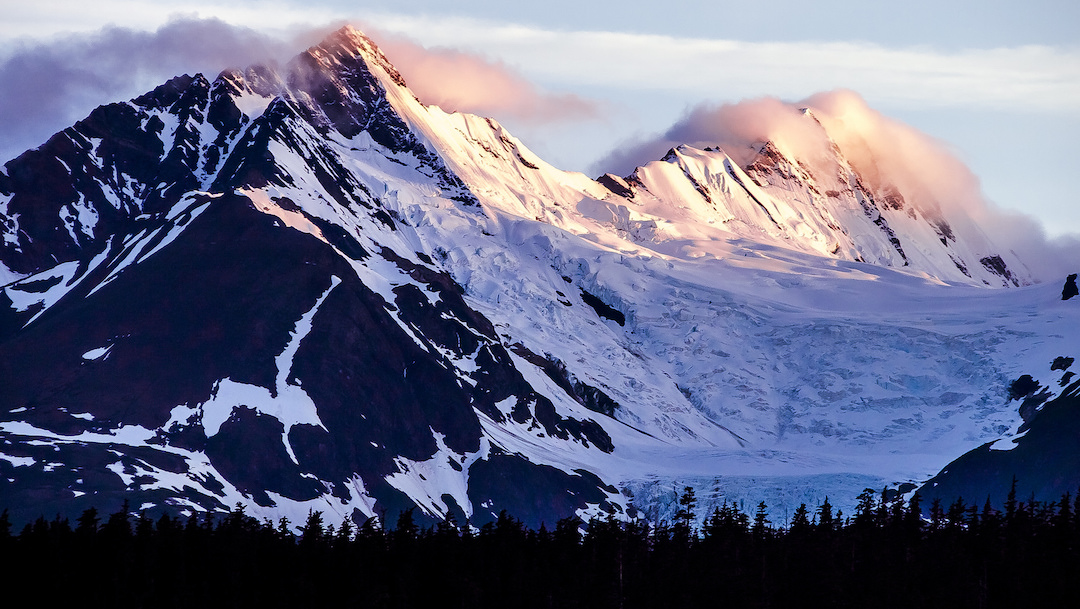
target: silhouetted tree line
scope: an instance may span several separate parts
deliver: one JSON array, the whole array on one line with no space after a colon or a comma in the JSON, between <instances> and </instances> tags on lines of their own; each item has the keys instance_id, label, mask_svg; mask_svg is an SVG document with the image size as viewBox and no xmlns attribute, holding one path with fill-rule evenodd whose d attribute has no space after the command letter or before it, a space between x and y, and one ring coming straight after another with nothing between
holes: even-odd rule
<instances>
[{"instance_id":1,"label":"silhouetted tree line","mask_svg":"<svg viewBox=\"0 0 1080 609\"><path fill-rule=\"evenodd\" d=\"M335 526L313 511L296 531L288 520L257 520L238 507L229 513L150 517L126 508L105 517L90 508L75 521L39 518L14 535L5 510L0 519L0 552L7 591L28 590L34 598L52 605L128 607L308 607L323 603L344 607L387 608L487 608L846 607L870 608L1076 606L1080 567L1080 496L1064 495L1059 502L1017 501L1013 491L1002 510L957 501L945 507L936 501L924 511L917 495L908 501L866 489L851 517L835 512L827 500L813 511L802 504L784 526L771 522L764 502L750 514L729 503L714 510L698 528L694 490L685 488L673 523L569 518L533 531L505 512L481 527L460 526L452 518L432 526L419 526L411 510L400 514L393 529L373 518L358 527L348 520Z\"/></svg>"}]
</instances>

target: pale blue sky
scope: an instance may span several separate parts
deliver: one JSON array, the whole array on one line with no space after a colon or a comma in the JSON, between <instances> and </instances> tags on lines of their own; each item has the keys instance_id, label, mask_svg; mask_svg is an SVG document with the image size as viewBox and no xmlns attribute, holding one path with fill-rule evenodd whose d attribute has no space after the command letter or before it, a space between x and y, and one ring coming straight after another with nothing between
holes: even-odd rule
<instances>
[{"instance_id":1,"label":"pale blue sky","mask_svg":"<svg viewBox=\"0 0 1080 609\"><path fill-rule=\"evenodd\" d=\"M618 145L664 130L698 103L726 103L767 95L795 101L817 92L842 87L858 91L872 107L946 142L979 175L988 198L999 206L1036 216L1050 235L1080 234L1080 197L1075 180L1080 171L1073 144L1080 139L1080 2L1059 0L1029 2L921 0L885 3L840 1L701 2L657 3L564 0L524 3L478 0L451 3L420 0L229 2L156 2L152 0L46 0L30 4L3 0L5 17L0 30L0 77L14 81L17 71L10 58L41 50L46 40L59 47L113 24L141 32L155 30L175 14L216 19L288 40L281 47L301 47L289 36L336 21L349 21L410 39L424 46L462 49L503 64L550 93L572 93L600 104L604 118L543 124L513 116L496 116L540 154L559 167L596 173L596 162ZM87 78L82 91L69 91L64 112L42 113L27 125L12 126L17 104L0 99L0 149L28 147L103 102L136 94L168 71L217 71L213 56L177 57L156 67L147 60L121 77Z\"/></svg>"}]
</instances>

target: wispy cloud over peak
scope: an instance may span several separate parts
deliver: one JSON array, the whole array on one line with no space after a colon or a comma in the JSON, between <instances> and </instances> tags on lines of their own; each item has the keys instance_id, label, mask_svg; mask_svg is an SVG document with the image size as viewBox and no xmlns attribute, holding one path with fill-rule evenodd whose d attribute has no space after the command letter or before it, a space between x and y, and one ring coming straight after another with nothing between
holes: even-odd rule
<instances>
[{"instance_id":1,"label":"wispy cloud over peak","mask_svg":"<svg viewBox=\"0 0 1080 609\"><path fill-rule=\"evenodd\" d=\"M924 106L1005 108L1038 111L1073 111L1080 106L1080 48L1045 45L944 50L928 46L896 47L861 41L752 41L589 30L567 31L465 18L443 19L421 16L387 16L375 22L383 31L410 35L430 45L489 50L524 72L550 81L639 89L653 88L691 93L702 99L747 97L766 91L785 98L802 97L822 89L851 88L875 100Z\"/></svg>"},{"instance_id":2,"label":"wispy cloud over peak","mask_svg":"<svg viewBox=\"0 0 1080 609\"><path fill-rule=\"evenodd\" d=\"M294 50L294 44L214 19L178 17L152 32L110 26L94 33L58 36L50 40L22 44L6 56L0 66L0 133L4 134L0 149L0 158L6 160L28 148L42 143L47 137L84 116L95 106L135 96L178 74L204 72L212 79L222 69L287 58Z\"/></svg>"},{"instance_id":3,"label":"wispy cloud over peak","mask_svg":"<svg viewBox=\"0 0 1080 609\"><path fill-rule=\"evenodd\" d=\"M1049 241L1036 221L1023 214L1003 211L986 199L977 176L940 141L871 108L860 95L847 89L819 93L794 103L770 97L753 99L732 104L696 106L663 134L619 147L595 167L596 173L607 171L626 176L636 167L661 158L666 150L685 143L699 148L719 147L743 167L757 156L761 143L768 141L817 172L836 172L839 168L832 150L834 146L868 186L880 192L894 187L925 214L944 210L949 219L971 218L999 247L1016 252L1039 278L1048 279L1063 274L1080 254L1080 244L1072 239Z\"/></svg>"},{"instance_id":4,"label":"wispy cloud over peak","mask_svg":"<svg viewBox=\"0 0 1080 609\"><path fill-rule=\"evenodd\" d=\"M178 74L202 72L211 80L220 70L260 63L281 63L342 25L304 26L279 31L277 37L217 20L178 15L153 32L110 26L94 32L59 35L46 41L22 42L0 59L0 121L0 156L5 160L45 141L50 135L85 116L95 106L135 96ZM592 119L600 114L596 103L576 95L546 93L508 66L473 53L443 48L428 49L401 36L373 33L388 57L404 75L419 99L449 111L464 111L535 124Z\"/></svg>"},{"instance_id":5,"label":"wispy cloud over peak","mask_svg":"<svg viewBox=\"0 0 1080 609\"><path fill-rule=\"evenodd\" d=\"M404 76L411 89L422 102L439 106L446 111L458 111L502 118L507 117L534 123L569 121L598 118L599 108L596 102L571 94L554 94L543 91L515 70L500 62L490 60L481 55L448 48L426 48L404 37L382 34L377 31L370 31L373 37L393 64Z\"/></svg>"}]
</instances>

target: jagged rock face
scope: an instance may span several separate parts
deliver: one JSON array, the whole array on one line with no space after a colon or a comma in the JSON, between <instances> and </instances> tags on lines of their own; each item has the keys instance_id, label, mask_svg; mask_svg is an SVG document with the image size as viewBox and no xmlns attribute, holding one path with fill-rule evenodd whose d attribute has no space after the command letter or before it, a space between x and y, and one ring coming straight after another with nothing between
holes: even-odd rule
<instances>
[{"instance_id":1,"label":"jagged rock face","mask_svg":"<svg viewBox=\"0 0 1080 609\"><path fill-rule=\"evenodd\" d=\"M926 477L975 442L993 440L1017 421L1004 395L1018 368L1069 341L1075 309L1042 310L1042 293L994 298L971 286L950 291L925 276L971 285L1022 283L1009 261L946 218L914 209L899 192L871 192L853 171L825 179L769 145L745 168L718 151L681 148L625 178L593 180L548 166L492 120L422 106L371 41L347 27L278 70L261 67L177 78L130 102L107 106L6 165L0 176L1 271L19 279L0 288L0 463L5 499L21 517L116 508L124 498L149 510L227 509L240 502L257 514L301 522L310 508L357 520L416 507L423 516L483 524L504 509L533 526L570 515L664 513L663 487L740 488L745 500L817 504L822 497L797 496L794 487L836 496L836 489ZM703 513L727 497L701 492Z\"/></svg>"},{"instance_id":2,"label":"jagged rock face","mask_svg":"<svg viewBox=\"0 0 1080 609\"><path fill-rule=\"evenodd\" d=\"M74 126L59 133L38 149L29 151L5 165L8 179L0 188L9 197L6 213L8 231L3 248L3 263L17 273L35 273L59 263L90 259L105 249L107 241L115 235L131 232L138 216L166 214L186 193L200 189L241 126L233 100L221 93L221 80L213 85L200 75L177 77L128 103L102 106Z\"/></svg>"},{"instance_id":3,"label":"jagged rock face","mask_svg":"<svg viewBox=\"0 0 1080 609\"><path fill-rule=\"evenodd\" d=\"M2 432L13 448L6 497L28 517L43 504L70 514L85 506L114 507L124 498L154 507L225 509L235 500L266 508L329 502L334 511L356 520L421 503L429 517L451 515L480 524L507 506L535 526L595 505L612 512L611 488L594 475L539 464L490 441L480 421L512 424L602 453L614 449L606 430L592 420L565 416L524 378L489 320L466 304L456 281L407 249L400 254L371 237L395 231L396 221L322 142L325 137L369 137L387 157L408 158L434 182L469 203L468 191L415 136L388 103L383 86L350 43L371 43L346 31L297 58L284 78L264 69L225 73L211 85L202 76L177 78L132 102L101 107L88 118L8 165L8 220L17 223L19 238L6 249L5 262L18 273L46 272L4 293L28 297L30 306L5 306L0 354L5 421L20 423ZM353 228L313 217L285 197L257 202L238 193L313 177L350 218L377 227L361 245ZM304 159L302 176L280 162L283 151ZM376 294L364 281L386 282L388 273L396 287ZM203 187L217 194L187 194Z\"/></svg>"},{"instance_id":4,"label":"jagged rock face","mask_svg":"<svg viewBox=\"0 0 1080 609\"><path fill-rule=\"evenodd\" d=\"M639 168L625 180L607 176L599 180L615 194L632 200L643 216L651 215L666 223L689 219L718 226L736 236L826 256L925 273L946 281L1012 287L1033 282L1031 277L1013 271L1023 267L1011 253L998 253L978 229L965 220L962 231L948 222L937 204L922 210L906 200L894 186L873 189L833 145L830 159L819 160L813 168L786 154L769 141L764 143L746 167L740 167L722 150L714 148L699 149L684 145L672 150L661 160ZM682 210L669 209L674 201Z\"/></svg>"},{"instance_id":5,"label":"jagged rock face","mask_svg":"<svg viewBox=\"0 0 1080 609\"><path fill-rule=\"evenodd\" d=\"M534 471L539 478L523 490L535 506L522 515L536 524L562 513L545 510L543 497L574 487L583 500L564 499L559 510L584 508L584 496L593 503L607 502L594 477L591 493L568 483L573 476L492 447L484 437L479 417L541 429L545 435L611 452L611 439L596 422L562 416L522 378L489 322L462 301L459 287L443 273L388 252L371 253L354 243L352 254L394 265L411 281L394 288L390 302L366 287L344 256L316 237L284 227L275 217L258 212L245 196L198 197L189 209L193 217L175 241L91 294L73 293L24 329L20 327L30 310L6 327L19 329L0 348L5 403L23 405L9 416L33 427L32 434L4 434L25 444L30 438L77 452L47 472L17 471L8 498L24 498L58 483L88 494L78 504L119 502L122 495L160 502L170 477L190 477L184 501L209 509L224 509L227 486L261 506L271 507L283 499L302 502L325 497L364 514L362 499L401 510L411 500L385 480L407 463L466 479L473 461L498 457L523 482ZM71 480L80 470L104 464L137 471L126 485L100 488ZM440 509L482 522L490 514L472 508L470 495L446 496ZM101 436L141 434L146 446L132 447ZM105 269L93 269L83 285L97 285ZM476 499L496 511L501 498L481 496ZM485 462L479 480L502 475ZM28 448L20 457L40 459L42 450ZM204 455L212 471L200 473L198 455ZM468 375L454 362L473 361Z\"/></svg>"},{"instance_id":6,"label":"jagged rock face","mask_svg":"<svg viewBox=\"0 0 1080 609\"><path fill-rule=\"evenodd\" d=\"M342 32L304 53L286 67L284 77L265 67L223 72L212 84L201 75L177 77L131 102L100 107L87 118L54 136L44 145L9 162L0 178L0 195L8 199L3 212L4 239L2 260L15 273L31 274L64 262L91 258L102 251L108 237L131 231L130 221L143 214L165 214L184 194L196 190L222 191L245 186L264 186L274 178L264 174L268 141L288 139L295 120L325 136L331 129L348 139L362 132L389 150L414 156L448 188L459 190L458 197L469 197L468 191L415 136L387 100L382 86L355 47L371 51L381 66L390 66L369 40L354 32ZM334 190L351 194L356 185L347 183L347 172L340 171L319 177Z\"/></svg>"},{"instance_id":7,"label":"jagged rock face","mask_svg":"<svg viewBox=\"0 0 1080 609\"><path fill-rule=\"evenodd\" d=\"M1068 300L1075 296L1080 295L1080 289L1078 289L1076 282L1077 274L1070 274L1066 280L1062 290L1062 300Z\"/></svg>"},{"instance_id":8,"label":"jagged rock face","mask_svg":"<svg viewBox=\"0 0 1080 609\"><path fill-rule=\"evenodd\" d=\"M1031 499L1047 503L1057 502L1067 495L1073 498L1080 488L1080 453L1076 450L1080 437L1080 381L1073 380L1076 375L1070 369L1075 358L1058 356L1050 367L1049 376L1057 378L1043 385L1027 374L1011 383L1010 402L1021 402L1018 410L1023 422L1005 437L973 449L947 465L919 489L926 509L935 498L946 508L959 498L980 507L988 500L995 509L1003 509L1011 491L1015 493L1014 500L1030 504Z\"/></svg>"}]
</instances>

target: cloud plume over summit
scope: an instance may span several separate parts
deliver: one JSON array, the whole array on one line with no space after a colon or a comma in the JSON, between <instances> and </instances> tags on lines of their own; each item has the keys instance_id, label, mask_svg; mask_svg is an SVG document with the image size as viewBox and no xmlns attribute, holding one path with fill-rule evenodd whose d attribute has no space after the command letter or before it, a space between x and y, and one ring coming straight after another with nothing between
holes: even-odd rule
<instances>
[{"instance_id":1,"label":"cloud plume over summit","mask_svg":"<svg viewBox=\"0 0 1080 609\"><path fill-rule=\"evenodd\" d=\"M600 110L595 102L570 94L553 94L542 91L518 73L502 63L488 60L479 55L446 48L428 49L403 37L382 35L372 32L381 49L404 76L410 88L423 103L437 105L447 111L459 111L499 118L508 117L536 123L589 119L597 118Z\"/></svg>"},{"instance_id":2,"label":"cloud plume over summit","mask_svg":"<svg viewBox=\"0 0 1080 609\"><path fill-rule=\"evenodd\" d=\"M95 106L133 97L178 74L202 72L215 75L222 69L287 58L294 50L295 43L284 41L214 19L177 18L151 32L110 26L92 34L76 34L17 47L0 60L0 130L4 135L0 148L0 159L6 161L26 149L41 144L53 133L84 117Z\"/></svg>"},{"instance_id":3,"label":"cloud plume over summit","mask_svg":"<svg viewBox=\"0 0 1080 609\"><path fill-rule=\"evenodd\" d=\"M178 16L153 32L111 26L90 34L74 34L32 44L24 43L0 57L0 116L0 162L6 161L87 115L95 106L131 98L178 74L202 72L210 79L222 70L260 63L282 63L330 31L329 27L296 27L277 37L217 20ZM544 93L509 67L474 54L447 49L429 50L401 36L376 36L392 62L401 70L420 99L452 111L463 111L536 123L595 118L598 106L576 95Z\"/></svg>"},{"instance_id":4,"label":"cloud plume over summit","mask_svg":"<svg viewBox=\"0 0 1080 609\"><path fill-rule=\"evenodd\" d=\"M894 187L919 208L930 211L936 208L959 208L998 245L1016 252L1039 278L1051 280L1072 270L1080 259L1080 242L1070 238L1049 241L1038 223L1026 215L1003 211L985 197L977 177L944 143L908 125L888 117L869 107L863 98L851 90L838 90L816 94L799 102L786 102L770 96L732 104L695 106L665 132L618 147L594 166L594 171L627 175L635 168L662 157L668 149L685 143L700 148L718 146L742 166L752 161L762 142L770 141L795 158L821 172L836 169L829 150L834 144L873 189Z\"/></svg>"}]
</instances>

